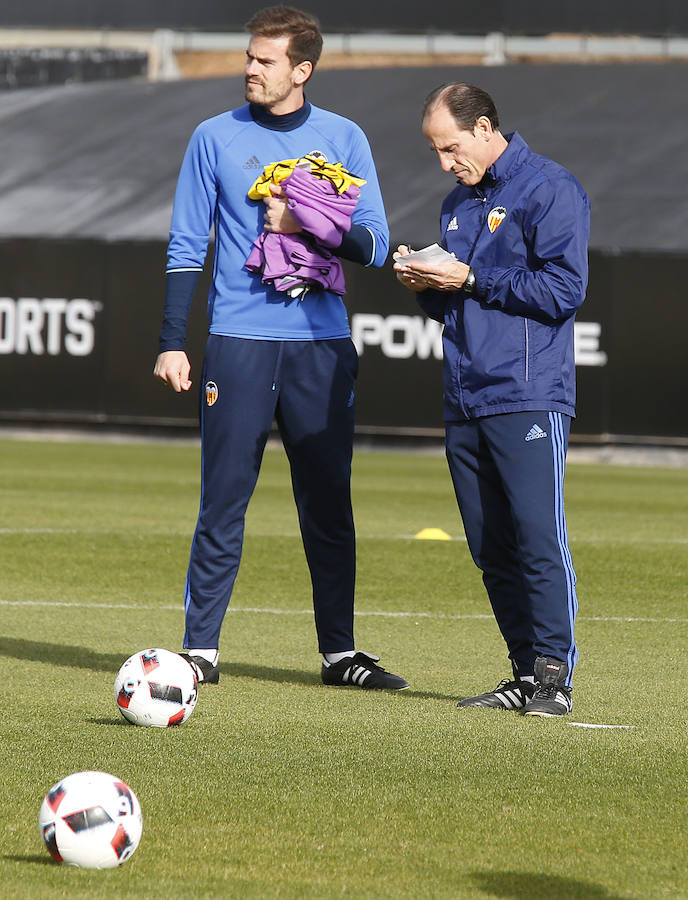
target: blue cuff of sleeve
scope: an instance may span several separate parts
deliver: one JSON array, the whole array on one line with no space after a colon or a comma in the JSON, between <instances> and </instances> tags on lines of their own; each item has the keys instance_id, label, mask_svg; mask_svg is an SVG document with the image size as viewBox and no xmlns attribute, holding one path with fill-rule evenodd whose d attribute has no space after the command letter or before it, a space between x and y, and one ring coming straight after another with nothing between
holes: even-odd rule
<instances>
[{"instance_id":1,"label":"blue cuff of sleeve","mask_svg":"<svg viewBox=\"0 0 688 900\"><path fill-rule=\"evenodd\" d=\"M184 269L167 271L165 300L162 325L159 340L159 352L164 352L170 350L183 350L186 342L186 327L193 296L201 273L201 269Z\"/></svg>"},{"instance_id":2,"label":"blue cuff of sleeve","mask_svg":"<svg viewBox=\"0 0 688 900\"><path fill-rule=\"evenodd\" d=\"M358 224L352 224L350 230L344 233L341 244L335 251L337 256L366 266L372 265L375 255L375 241L372 232L365 226Z\"/></svg>"},{"instance_id":3,"label":"blue cuff of sleeve","mask_svg":"<svg viewBox=\"0 0 688 900\"><path fill-rule=\"evenodd\" d=\"M489 285L491 273L489 269L474 270L476 281L473 296L482 299L487 299L489 292Z\"/></svg>"}]
</instances>

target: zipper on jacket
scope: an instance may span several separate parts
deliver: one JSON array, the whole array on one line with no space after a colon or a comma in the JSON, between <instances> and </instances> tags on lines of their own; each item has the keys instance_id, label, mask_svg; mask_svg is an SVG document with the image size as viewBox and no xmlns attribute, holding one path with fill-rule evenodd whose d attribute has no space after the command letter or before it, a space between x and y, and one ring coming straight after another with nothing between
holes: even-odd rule
<instances>
[{"instance_id":1,"label":"zipper on jacket","mask_svg":"<svg viewBox=\"0 0 688 900\"><path fill-rule=\"evenodd\" d=\"M524 317L525 352L525 381L529 383L529 334L528 319Z\"/></svg>"},{"instance_id":2,"label":"zipper on jacket","mask_svg":"<svg viewBox=\"0 0 688 900\"><path fill-rule=\"evenodd\" d=\"M466 263L470 265L478 241L487 220L487 216L485 212L483 212L481 223L466 260ZM486 194L483 190L476 186L474 188L474 193L476 197L482 205L484 211L486 210L487 198Z\"/></svg>"},{"instance_id":3,"label":"zipper on jacket","mask_svg":"<svg viewBox=\"0 0 688 900\"><path fill-rule=\"evenodd\" d=\"M487 197L485 192L476 186L474 188L474 195L481 205L483 212L481 219L480 226L477 230L475 238L465 261L469 266L471 261L481 234L487 220ZM470 417L463 400L463 387L461 375L461 370L464 354L462 350L457 357L456 368L454 377L458 391L458 399L460 407L464 415L468 418Z\"/></svg>"}]
</instances>

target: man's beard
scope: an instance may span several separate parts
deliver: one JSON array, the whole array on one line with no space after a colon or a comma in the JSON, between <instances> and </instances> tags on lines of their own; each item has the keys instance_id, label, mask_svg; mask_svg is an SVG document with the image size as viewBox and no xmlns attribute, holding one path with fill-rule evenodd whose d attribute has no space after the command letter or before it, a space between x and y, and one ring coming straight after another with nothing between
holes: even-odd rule
<instances>
[{"instance_id":1,"label":"man's beard","mask_svg":"<svg viewBox=\"0 0 688 900\"><path fill-rule=\"evenodd\" d=\"M287 83L268 87L263 82L250 82L245 79L245 98L248 102L252 102L264 106L269 106L280 102L288 98L292 89L292 85ZM257 97L255 94L257 88Z\"/></svg>"}]
</instances>

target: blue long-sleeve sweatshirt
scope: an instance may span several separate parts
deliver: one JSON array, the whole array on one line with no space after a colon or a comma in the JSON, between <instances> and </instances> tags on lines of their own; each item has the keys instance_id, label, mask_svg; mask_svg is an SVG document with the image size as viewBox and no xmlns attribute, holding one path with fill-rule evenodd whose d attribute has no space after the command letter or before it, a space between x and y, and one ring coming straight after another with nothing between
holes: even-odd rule
<instances>
[{"instance_id":1,"label":"blue long-sleeve sweatshirt","mask_svg":"<svg viewBox=\"0 0 688 900\"><path fill-rule=\"evenodd\" d=\"M348 171L366 180L352 218L352 229L335 253L369 265L382 266L388 253L389 233L377 175L367 138L354 122L306 102L297 112L277 117L254 105L247 105L202 122L192 135L181 167L175 197L168 249L167 292L159 350L182 349L193 290L204 264L212 227L215 240L212 282L208 299L209 333L264 340L315 340L347 337L350 333L346 309L341 297L331 292L312 290L300 301L263 283L260 277L244 268L254 241L263 230L264 203L247 198L249 188L267 165L280 160L298 158L317 150L331 162L341 162Z\"/></svg>"}]
</instances>

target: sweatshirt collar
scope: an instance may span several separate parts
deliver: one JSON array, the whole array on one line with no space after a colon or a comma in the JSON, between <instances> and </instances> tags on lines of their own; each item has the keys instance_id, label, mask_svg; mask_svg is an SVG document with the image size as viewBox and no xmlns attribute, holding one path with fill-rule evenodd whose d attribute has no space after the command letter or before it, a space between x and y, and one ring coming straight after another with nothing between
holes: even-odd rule
<instances>
[{"instance_id":1,"label":"sweatshirt collar","mask_svg":"<svg viewBox=\"0 0 688 900\"><path fill-rule=\"evenodd\" d=\"M304 104L298 109L290 113L280 115L276 115L268 111L265 107L252 103L249 104L250 113L254 121L259 125L274 131L290 131L295 129L302 125L309 117L311 109L311 104L304 98Z\"/></svg>"}]
</instances>

